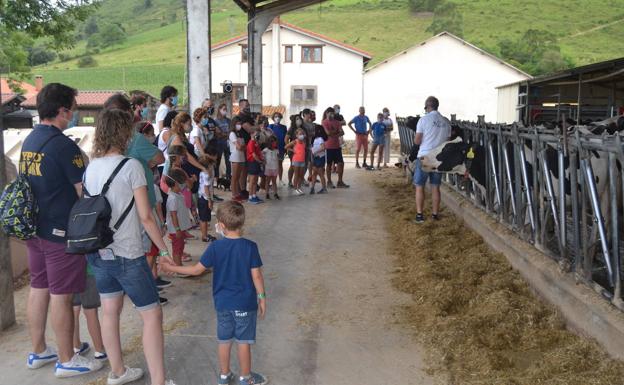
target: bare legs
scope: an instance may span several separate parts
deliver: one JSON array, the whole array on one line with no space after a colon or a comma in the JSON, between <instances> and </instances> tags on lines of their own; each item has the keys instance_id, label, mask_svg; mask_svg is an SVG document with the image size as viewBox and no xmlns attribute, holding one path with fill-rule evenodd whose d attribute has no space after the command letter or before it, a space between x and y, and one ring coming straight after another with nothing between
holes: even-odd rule
<instances>
[{"instance_id":1,"label":"bare legs","mask_svg":"<svg viewBox=\"0 0 624 385\"><path fill-rule=\"evenodd\" d=\"M249 376L251 371L251 346L248 344L238 344L238 354L240 370L240 376ZM221 371L221 374L226 375L231 372L230 368L231 342L226 344L219 344L218 351L219 358Z\"/></svg>"},{"instance_id":2,"label":"bare legs","mask_svg":"<svg viewBox=\"0 0 624 385\"><path fill-rule=\"evenodd\" d=\"M95 350L102 353L106 351L103 344L100 325L98 315L98 309L84 309L85 317L87 321L87 327ZM73 344L74 348L80 348L81 344L80 335L79 319L81 308L81 306L74 306L73 310L74 312L74 322L75 326L74 329Z\"/></svg>"},{"instance_id":3,"label":"bare legs","mask_svg":"<svg viewBox=\"0 0 624 385\"><path fill-rule=\"evenodd\" d=\"M28 326L34 354L42 353L46 348L45 333L50 296L48 290L49 289L40 289L31 287L29 293L27 309Z\"/></svg>"},{"instance_id":4,"label":"bare legs","mask_svg":"<svg viewBox=\"0 0 624 385\"><path fill-rule=\"evenodd\" d=\"M439 212L441 198L440 195L440 186L433 185L431 186L432 204L432 214L438 214ZM424 186L416 186L415 190L416 210L417 214L422 214L423 212L425 196L424 193Z\"/></svg>"}]
</instances>

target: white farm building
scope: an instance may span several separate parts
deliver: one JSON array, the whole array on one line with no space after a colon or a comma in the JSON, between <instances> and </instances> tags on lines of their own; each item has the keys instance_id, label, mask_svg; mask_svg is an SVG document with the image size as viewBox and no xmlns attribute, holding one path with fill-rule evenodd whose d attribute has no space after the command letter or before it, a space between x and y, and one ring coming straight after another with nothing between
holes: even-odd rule
<instances>
[{"instance_id":1,"label":"white farm building","mask_svg":"<svg viewBox=\"0 0 624 385\"><path fill-rule=\"evenodd\" d=\"M385 107L389 107L392 113L401 116L423 114L424 100L432 94L440 100L440 112L447 116L456 114L457 119L475 121L478 115L485 115L486 121L496 122L498 118L498 86L530 79L530 75L456 36L447 32L443 32L431 38L391 57L384 61L365 70L364 77L364 104L369 112L369 116Z\"/></svg>"}]
</instances>

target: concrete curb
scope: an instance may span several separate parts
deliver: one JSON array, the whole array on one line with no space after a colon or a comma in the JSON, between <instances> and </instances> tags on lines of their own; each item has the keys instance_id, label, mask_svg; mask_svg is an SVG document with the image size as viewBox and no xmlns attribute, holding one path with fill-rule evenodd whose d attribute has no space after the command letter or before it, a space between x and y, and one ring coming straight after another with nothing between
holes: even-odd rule
<instances>
[{"instance_id":1,"label":"concrete curb","mask_svg":"<svg viewBox=\"0 0 624 385\"><path fill-rule=\"evenodd\" d=\"M443 203L467 224L466 225L483 237L486 243L495 250L504 254L510 263L527 281L536 294L557 308L566 320L568 327L580 334L595 339L613 358L624 359L624 314L619 310L608 303L592 289L582 284L577 284L572 273L562 273L557 263L521 239L506 227L464 199L461 195L443 185L442 190Z\"/></svg>"}]
</instances>

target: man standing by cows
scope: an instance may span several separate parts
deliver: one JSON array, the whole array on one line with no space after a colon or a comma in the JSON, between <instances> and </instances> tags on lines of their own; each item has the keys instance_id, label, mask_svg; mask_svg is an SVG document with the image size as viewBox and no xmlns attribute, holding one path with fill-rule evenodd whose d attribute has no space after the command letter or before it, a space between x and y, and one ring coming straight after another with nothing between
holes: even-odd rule
<instances>
[{"instance_id":1,"label":"man standing by cows","mask_svg":"<svg viewBox=\"0 0 624 385\"><path fill-rule=\"evenodd\" d=\"M438 112L439 102L437 98L430 96L425 100L425 109L426 113L418 122L415 136L414 143L420 146L416 161L413 183L415 187L416 213L415 223L423 223L425 219L423 213L425 196L424 189L428 179L431 185L432 195L432 219L437 220L440 206L440 193L441 173L433 172L424 172L421 167L420 158L426 155L449 138L451 133L451 126L449 121Z\"/></svg>"}]
</instances>

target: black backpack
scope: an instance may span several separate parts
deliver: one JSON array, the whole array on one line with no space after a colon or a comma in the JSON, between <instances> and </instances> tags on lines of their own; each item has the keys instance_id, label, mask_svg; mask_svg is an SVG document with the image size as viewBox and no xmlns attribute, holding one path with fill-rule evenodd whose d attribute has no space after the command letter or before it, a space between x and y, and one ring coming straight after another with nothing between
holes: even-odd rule
<instances>
[{"instance_id":1,"label":"black backpack","mask_svg":"<svg viewBox=\"0 0 624 385\"><path fill-rule=\"evenodd\" d=\"M0 199L0 223L5 233L9 236L13 236L21 240L26 240L32 238L36 235L36 216L38 211L38 207L28 178L30 169L36 157L34 156L26 166L23 174L19 173L14 181L6 185ZM51 136L44 142L35 154L39 154L43 149L53 138L63 135L59 133ZM18 167L22 164L22 155L20 155L20 160Z\"/></svg>"},{"instance_id":2,"label":"black backpack","mask_svg":"<svg viewBox=\"0 0 624 385\"><path fill-rule=\"evenodd\" d=\"M113 235L119 228L129 213L134 203L134 197L111 230L110 224L112 211L109 201L105 196L114 178L130 158L124 158L115 169L104 185L99 195L91 195L87 190L83 183L83 195L74 205L71 210L66 235L67 243L66 252L72 254L82 254L93 253L105 248L113 242Z\"/></svg>"}]
</instances>

